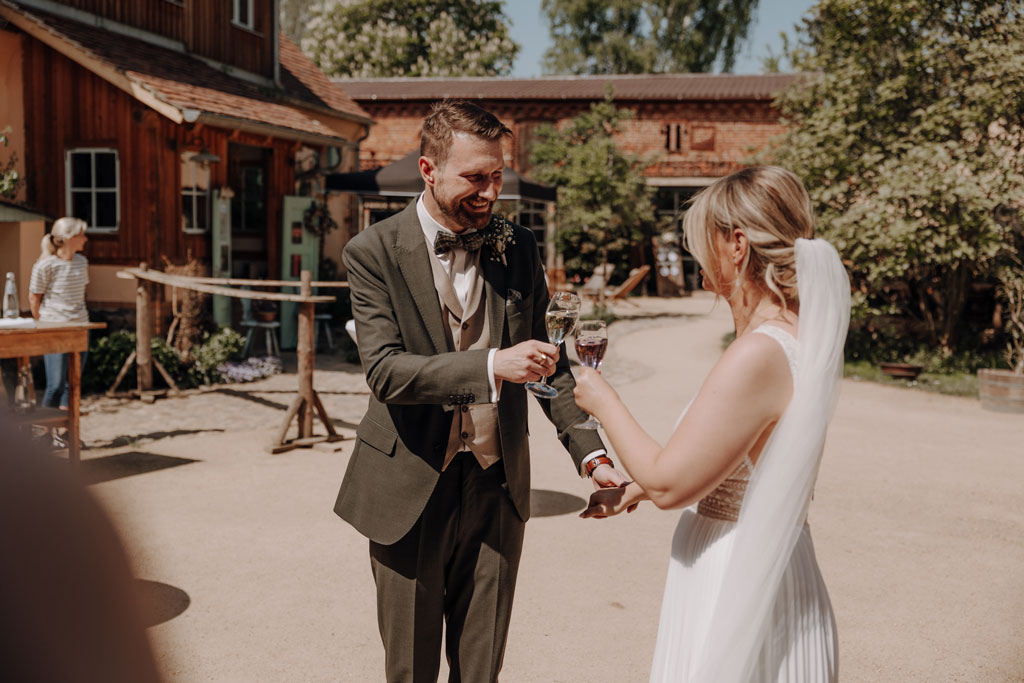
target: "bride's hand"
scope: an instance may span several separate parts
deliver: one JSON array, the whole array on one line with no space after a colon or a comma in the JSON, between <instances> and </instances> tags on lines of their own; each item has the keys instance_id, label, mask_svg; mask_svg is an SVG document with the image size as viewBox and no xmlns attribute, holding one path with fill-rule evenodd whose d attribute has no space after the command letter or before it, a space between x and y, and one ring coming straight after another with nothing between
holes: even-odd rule
<instances>
[{"instance_id":1,"label":"bride's hand","mask_svg":"<svg viewBox=\"0 0 1024 683\"><path fill-rule=\"evenodd\" d=\"M634 482L630 482L626 487L596 489L591 495L588 507L580 514L580 518L602 518L617 515L624 511L632 512L642 500L648 499L642 488Z\"/></svg>"},{"instance_id":2,"label":"bride's hand","mask_svg":"<svg viewBox=\"0 0 1024 683\"><path fill-rule=\"evenodd\" d=\"M601 419L599 412L600 407L618 398L616 393L599 372L584 366L576 369L575 378L576 384L574 395L577 405L587 413Z\"/></svg>"}]
</instances>

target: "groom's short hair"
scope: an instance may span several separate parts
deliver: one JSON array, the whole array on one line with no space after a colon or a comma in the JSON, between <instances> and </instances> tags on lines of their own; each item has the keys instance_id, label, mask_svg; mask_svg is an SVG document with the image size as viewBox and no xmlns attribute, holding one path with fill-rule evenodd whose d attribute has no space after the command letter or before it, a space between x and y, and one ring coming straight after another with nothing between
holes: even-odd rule
<instances>
[{"instance_id":1,"label":"groom's short hair","mask_svg":"<svg viewBox=\"0 0 1024 683\"><path fill-rule=\"evenodd\" d=\"M430 114L425 118L422 129L420 151L422 156L431 158L437 166L442 166L448 159L455 131L465 133L490 141L512 136L512 131L491 113L469 101L457 99L445 99L432 105Z\"/></svg>"}]
</instances>

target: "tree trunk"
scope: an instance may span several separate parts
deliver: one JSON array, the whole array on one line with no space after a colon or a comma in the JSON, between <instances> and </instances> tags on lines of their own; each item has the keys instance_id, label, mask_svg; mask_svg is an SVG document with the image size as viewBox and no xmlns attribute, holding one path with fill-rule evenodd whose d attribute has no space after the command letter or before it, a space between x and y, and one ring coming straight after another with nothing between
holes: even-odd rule
<instances>
[{"instance_id":1,"label":"tree trunk","mask_svg":"<svg viewBox=\"0 0 1024 683\"><path fill-rule=\"evenodd\" d=\"M961 261L948 271L944 278L944 299L940 314L941 333L939 341L944 351L952 354L956 349L958 340L957 333L960 329L963 316L966 306L966 298L971 272L971 267L969 263Z\"/></svg>"}]
</instances>

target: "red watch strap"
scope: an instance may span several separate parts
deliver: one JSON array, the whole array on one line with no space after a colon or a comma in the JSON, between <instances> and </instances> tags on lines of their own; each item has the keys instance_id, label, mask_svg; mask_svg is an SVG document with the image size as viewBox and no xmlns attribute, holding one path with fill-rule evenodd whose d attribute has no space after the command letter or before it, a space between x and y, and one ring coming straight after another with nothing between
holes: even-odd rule
<instances>
[{"instance_id":1,"label":"red watch strap","mask_svg":"<svg viewBox=\"0 0 1024 683\"><path fill-rule=\"evenodd\" d=\"M591 477L594 470L600 465L605 464L614 467L613 461L607 455L600 455L588 461L585 466L585 472L587 477Z\"/></svg>"}]
</instances>

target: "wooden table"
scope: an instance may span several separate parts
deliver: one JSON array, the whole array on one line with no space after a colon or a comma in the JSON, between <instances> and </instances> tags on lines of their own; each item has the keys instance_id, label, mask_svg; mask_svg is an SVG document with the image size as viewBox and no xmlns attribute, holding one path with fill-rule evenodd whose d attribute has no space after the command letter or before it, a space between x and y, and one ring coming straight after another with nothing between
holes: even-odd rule
<instances>
[{"instance_id":1,"label":"wooden table","mask_svg":"<svg viewBox=\"0 0 1024 683\"><path fill-rule=\"evenodd\" d=\"M70 353L68 368L68 410L39 407L15 418L18 422L55 426L66 426L69 458L73 466L77 466L80 460L79 443L79 429L81 357L80 352L88 350L88 330L106 328L106 323L36 322L34 327L28 328L0 328L0 358L14 358L25 359L29 357L55 353Z\"/></svg>"}]
</instances>

